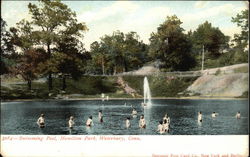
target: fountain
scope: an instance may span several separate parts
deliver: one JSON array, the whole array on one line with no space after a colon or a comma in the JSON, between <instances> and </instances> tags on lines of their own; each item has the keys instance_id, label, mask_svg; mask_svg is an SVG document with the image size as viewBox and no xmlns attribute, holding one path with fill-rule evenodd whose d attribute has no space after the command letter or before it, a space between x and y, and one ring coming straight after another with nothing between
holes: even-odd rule
<instances>
[{"instance_id":1,"label":"fountain","mask_svg":"<svg viewBox=\"0 0 250 157\"><path fill-rule=\"evenodd\" d=\"M147 77L144 77L144 82L143 86L144 90L144 100L142 104L144 106L151 107L152 103L151 102L151 94L148 81Z\"/></svg>"}]
</instances>

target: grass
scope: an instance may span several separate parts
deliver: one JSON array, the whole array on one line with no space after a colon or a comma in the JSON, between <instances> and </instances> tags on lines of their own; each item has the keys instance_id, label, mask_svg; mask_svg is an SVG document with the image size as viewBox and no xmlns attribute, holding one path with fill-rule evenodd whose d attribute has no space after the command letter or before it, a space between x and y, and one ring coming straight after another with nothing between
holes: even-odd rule
<instances>
[{"instance_id":1,"label":"grass","mask_svg":"<svg viewBox=\"0 0 250 157\"><path fill-rule=\"evenodd\" d=\"M132 96L125 93L122 89L118 87L117 80L117 76L107 76L109 77L101 76L84 76L77 80L73 80L69 78L66 79L66 85L67 85L65 93L62 93L62 80L58 78L53 78L53 90L48 91L48 87L47 83L36 82L32 82L32 89L33 90L29 91L26 84L17 84L11 88L1 87L1 98L4 99L47 99L56 97L59 94L63 95L80 94L72 97L77 98L100 98L101 93L105 93L107 95L111 98L132 98ZM149 76L148 78L153 97L174 97L178 96L178 93L183 91L197 78L177 78L171 79L167 77ZM128 83L129 86L136 90L138 94L143 95L143 76L123 76L124 81Z\"/></svg>"},{"instance_id":2,"label":"grass","mask_svg":"<svg viewBox=\"0 0 250 157\"><path fill-rule=\"evenodd\" d=\"M242 66L244 67L240 67L236 69L234 69L235 74L236 73L248 73L248 67L246 66Z\"/></svg>"}]
</instances>

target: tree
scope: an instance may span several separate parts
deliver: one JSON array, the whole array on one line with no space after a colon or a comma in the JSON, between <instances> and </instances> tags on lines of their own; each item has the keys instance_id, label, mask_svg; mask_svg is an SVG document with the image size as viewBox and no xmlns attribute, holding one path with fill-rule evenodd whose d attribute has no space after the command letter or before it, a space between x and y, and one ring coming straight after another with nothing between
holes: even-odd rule
<instances>
[{"instance_id":1,"label":"tree","mask_svg":"<svg viewBox=\"0 0 250 157\"><path fill-rule=\"evenodd\" d=\"M183 70L187 70L194 66L195 62L190 52L191 52L191 44L188 39L187 35L183 34L184 29L180 26L182 23L175 15L173 16L168 16L166 20L157 28L157 32L156 33L152 33L150 39L149 51L149 55L153 58L159 59L164 63L163 68L165 68L169 71Z\"/></svg>"},{"instance_id":2,"label":"tree","mask_svg":"<svg viewBox=\"0 0 250 157\"><path fill-rule=\"evenodd\" d=\"M236 23L238 27L242 28L241 29L241 33L239 34L235 34L233 40L236 44L233 49L234 49L234 55L233 60L234 58L234 63L244 63L248 62L248 60L249 36L248 37L249 29L248 19L249 13L247 8L246 10L244 10L239 14L236 15L236 17L232 17L232 22Z\"/></svg>"},{"instance_id":3,"label":"tree","mask_svg":"<svg viewBox=\"0 0 250 157\"><path fill-rule=\"evenodd\" d=\"M80 77L83 72L83 69L78 67L83 67L83 63L81 59L76 57L73 57L64 53L58 52L54 52L51 57L51 58L42 63L39 64L39 69L41 73L42 70L42 73L46 73L46 70L49 70L52 74L56 74L62 77L62 90L65 90L66 88L66 77L70 75L74 80L76 80Z\"/></svg>"},{"instance_id":4,"label":"tree","mask_svg":"<svg viewBox=\"0 0 250 157\"><path fill-rule=\"evenodd\" d=\"M15 65L16 65L16 60L17 60L19 56L15 51L14 46L14 42L15 38L13 37L12 36L13 31L7 31L6 28L7 24L1 17L1 49L0 53L1 57L1 75L4 74L10 73Z\"/></svg>"},{"instance_id":5,"label":"tree","mask_svg":"<svg viewBox=\"0 0 250 157\"><path fill-rule=\"evenodd\" d=\"M26 82L27 80L28 90L31 90L32 80L36 79L39 75L39 72L38 65L46 60L47 58L45 51L42 49L29 49L25 51L24 55L22 55L19 61L19 64L17 65L15 70L18 75L19 73Z\"/></svg>"},{"instance_id":6,"label":"tree","mask_svg":"<svg viewBox=\"0 0 250 157\"><path fill-rule=\"evenodd\" d=\"M142 66L145 61L147 46L141 41L139 41L139 37L136 32L130 32L126 34L123 34L125 33L119 31L115 31L112 35L106 35L102 37L100 42L93 42L91 45L91 50L90 50L92 58L92 62L95 64L91 63L97 66L97 71L102 71L102 74L111 73L115 74L117 72L125 72L131 70L137 69L138 67Z\"/></svg>"},{"instance_id":7,"label":"tree","mask_svg":"<svg viewBox=\"0 0 250 157\"><path fill-rule=\"evenodd\" d=\"M220 30L219 28L212 27L212 24L207 21L200 25L199 25L197 29L192 33L191 37L193 44L193 50L196 52L201 52L204 45L205 50L208 51L210 57L215 58L219 57L222 53L221 53L223 50L228 48L229 46L228 41L229 43L229 37L224 35Z\"/></svg>"},{"instance_id":8,"label":"tree","mask_svg":"<svg viewBox=\"0 0 250 157\"><path fill-rule=\"evenodd\" d=\"M76 14L75 12L71 11L71 9L66 5L60 2L60 0L40 0L39 6L29 3L28 8L32 18L31 23L34 29L35 36L35 40L38 45L41 45L46 47L46 51L50 59L52 52L52 51L51 47L56 45L56 44L63 36L67 35L71 35L77 37L82 36L82 33L87 30L85 23L77 23ZM52 88L52 78L51 73L52 73L49 69L47 70L49 78L48 79L49 90L53 89Z\"/></svg>"},{"instance_id":9,"label":"tree","mask_svg":"<svg viewBox=\"0 0 250 157\"><path fill-rule=\"evenodd\" d=\"M234 41L235 41L237 46L239 47L246 48L248 44L248 39L249 41L248 34L249 29L248 22L249 11L248 9L241 11L241 14L237 14L236 17L232 17L232 22L236 23L238 27L242 28L241 29L241 33L239 34L235 34L234 37Z\"/></svg>"}]
</instances>

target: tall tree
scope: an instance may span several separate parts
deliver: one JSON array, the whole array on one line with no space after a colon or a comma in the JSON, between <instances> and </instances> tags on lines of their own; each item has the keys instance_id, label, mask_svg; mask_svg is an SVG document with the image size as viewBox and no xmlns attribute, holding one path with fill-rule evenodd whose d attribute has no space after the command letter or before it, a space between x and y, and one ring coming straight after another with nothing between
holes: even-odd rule
<instances>
[{"instance_id":1,"label":"tall tree","mask_svg":"<svg viewBox=\"0 0 250 157\"><path fill-rule=\"evenodd\" d=\"M165 70L172 71L182 70L181 71L187 70L194 66L195 62L190 52L191 50L191 44L188 39L187 34L186 36L183 32L184 30L181 26L182 22L178 19L176 15L172 16L168 16L166 20L157 28L157 32L156 33L152 33L150 39L149 51L149 55L153 58L154 58L158 59L162 61L164 65L162 66L167 69Z\"/></svg>"},{"instance_id":2,"label":"tall tree","mask_svg":"<svg viewBox=\"0 0 250 157\"><path fill-rule=\"evenodd\" d=\"M28 8L32 18L31 23L36 33L36 41L38 45L42 45L46 47L46 51L50 59L52 53L52 49L51 48L56 45L56 41L57 43L61 38L63 34L70 34L80 36L87 28L85 24L86 23L77 23L76 14L75 12L71 11L71 10L68 6L64 4L59 0L39 0L39 5L29 3ZM48 68L48 80L49 90L53 89L52 88L52 77L51 73L52 73ZM82 31L77 31L80 30Z\"/></svg>"},{"instance_id":3,"label":"tall tree","mask_svg":"<svg viewBox=\"0 0 250 157\"><path fill-rule=\"evenodd\" d=\"M15 52L14 43L16 39L17 38L13 37L13 30L7 31L9 30L6 30L7 23L1 18L1 49L0 53L1 57L1 74L3 74L10 73L14 67L17 62L16 62L20 55Z\"/></svg>"},{"instance_id":4,"label":"tall tree","mask_svg":"<svg viewBox=\"0 0 250 157\"><path fill-rule=\"evenodd\" d=\"M46 52L42 49L29 49L24 51L26 52L20 57L19 64L17 65L15 70L18 75L19 73L26 82L27 80L27 85L29 90L33 89L32 88L32 80L36 79L39 75L39 70L38 65L41 63L45 62L45 61L47 58Z\"/></svg>"},{"instance_id":5,"label":"tall tree","mask_svg":"<svg viewBox=\"0 0 250 157\"><path fill-rule=\"evenodd\" d=\"M205 50L209 52L209 56L213 58L216 58L222 54L221 52L225 49L229 47L228 41L229 43L229 37L224 35L220 30L221 29L212 26L212 24L207 21L202 24L198 26L198 27L193 33L191 37L193 44L193 50L196 52L201 52L204 45Z\"/></svg>"},{"instance_id":6,"label":"tall tree","mask_svg":"<svg viewBox=\"0 0 250 157\"><path fill-rule=\"evenodd\" d=\"M236 23L238 27L242 28L241 29L241 33L239 34L235 34L234 37L234 41L236 42L237 46L239 46L243 48L246 48L248 44L249 40L249 35L248 37L249 29L248 19L249 17L249 10L247 9L245 10L244 10L239 14L236 15L236 17L232 17L232 22Z\"/></svg>"},{"instance_id":7,"label":"tall tree","mask_svg":"<svg viewBox=\"0 0 250 157\"><path fill-rule=\"evenodd\" d=\"M94 63L98 66L96 67L101 67L102 74L109 73L125 72L131 70L136 69L141 66L142 66L145 61L147 46L141 41L139 41L139 37L137 33L135 32L130 32L126 34L123 34L125 33L119 31L115 31L112 35L106 35L102 37L100 42L93 42L91 45L91 50L90 50L92 57L92 62L96 62Z\"/></svg>"}]
</instances>

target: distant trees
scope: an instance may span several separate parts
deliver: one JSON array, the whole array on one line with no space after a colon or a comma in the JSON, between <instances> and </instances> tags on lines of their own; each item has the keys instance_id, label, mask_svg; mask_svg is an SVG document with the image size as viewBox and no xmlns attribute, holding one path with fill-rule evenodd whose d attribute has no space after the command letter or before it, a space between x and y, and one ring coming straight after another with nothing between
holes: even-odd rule
<instances>
[{"instance_id":1,"label":"distant trees","mask_svg":"<svg viewBox=\"0 0 250 157\"><path fill-rule=\"evenodd\" d=\"M207 53L206 56L211 61L209 64L214 67L223 65L248 62L248 10L243 11L232 18L232 22L236 23L241 29L240 33L235 35L233 40L235 44L231 49L229 46L229 37L223 34L219 28L213 27L211 23L207 21L199 25L197 29L189 32L185 34L183 28L181 27L182 23L177 16L168 16L157 28L156 32L152 32L149 41L149 45L143 43L138 34L132 31L127 33L119 31L115 31L110 35L105 35L98 41L93 42L90 46L89 52L85 50L82 41L84 34L88 29L86 25L77 21L76 13L74 12L59 0L39 0L39 5L29 3L28 7L31 18L30 22L24 19L17 23L16 26L6 30L7 23L1 18L1 74L5 74L11 71L20 74L28 83L28 89L31 89L31 84L32 80L42 76L48 77L48 89L52 90L52 74L61 76L62 80L62 89L65 90L66 86L66 77L70 76L74 79L78 79L83 73L88 74L114 74L138 69L150 61L160 60L163 63L161 67L163 71L185 71L194 68L198 69L198 63L201 60L197 54L202 51L203 45ZM17 50L22 51L17 54ZM207 65L209 60L206 60Z\"/></svg>"},{"instance_id":2,"label":"distant trees","mask_svg":"<svg viewBox=\"0 0 250 157\"><path fill-rule=\"evenodd\" d=\"M139 41L139 37L137 33L135 32L130 32L126 34L123 34L125 33L119 31L115 31L112 35L106 35L102 37L100 42L95 41L91 44L90 49L90 53L92 57L92 65L96 65L96 71L97 73L106 74L114 74L118 72L124 72L132 70L142 66L145 62L146 57L147 47L142 41Z\"/></svg>"},{"instance_id":3,"label":"distant trees","mask_svg":"<svg viewBox=\"0 0 250 157\"><path fill-rule=\"evenodd\" d=\"M174 70L183 71L188 70L194 66L195 65L195 61L192 55L191 54L191 43L188 39L187 35L183 33L184 29L181 26L182 22L175 15L173 16L168 16L166 20L157 28L157 32L151 34L150 41L149 50L149 54L152 58L156 58L161 60L164 63L163 68L164 68L168 71L176 71Z\"/></svg>"},{"instance_id":4,"label":"distant trees","mask_svg":"<svg viewBox=\"0 0 250 157\"><path fill-rule=\"evenodd\" d=\"M247 9L245 10L244 10L240 13L235 16L237 17L232 17L232 22L236 23L238 27L242 28L241 29L241 33L239 34L235 34L234 37L233 41L235 42L234 49L234 63L237 63L248 62L249 42L249 22L248 24L249 10Z\"/></svg>"},{"instance_id":5,"label":"distant trees","mask_svg":"<svg viewBox=\"0 0 250 157\"><path fill-rule=\"evenodd\" d=\"M229 36L225 36L221 31L219 28L216 28L212 26L212 24L207 21L202 24L198 26L198 27L194 32L190 34L193 45L193 51L199 52L202 51L203 45L205 49L209 54L207 55L211 57L211 58L215 58L219 57L222 53L223 50L229 48L229 43L228 45L229 40Z\"/></svg>"},{"instance_id":6,"label":"distant trees","mask_svg":"<svg viewBox=\"0 0 250 157\"><path fill-rule=\"evenodd\" d=\"M238 27L242 28L241 29L241 33L239 34L235 34L234 37L233 41L237 42L236 43L236 46L243 47L241 48L246 48L248 46L249 38L248 34L249 32L249 22L248 24L249 10L247 9L242 11L240 12L242 13L237 14L236 17L232 17L232 22L236 23Z\"/></svg>"}]
</instances>

